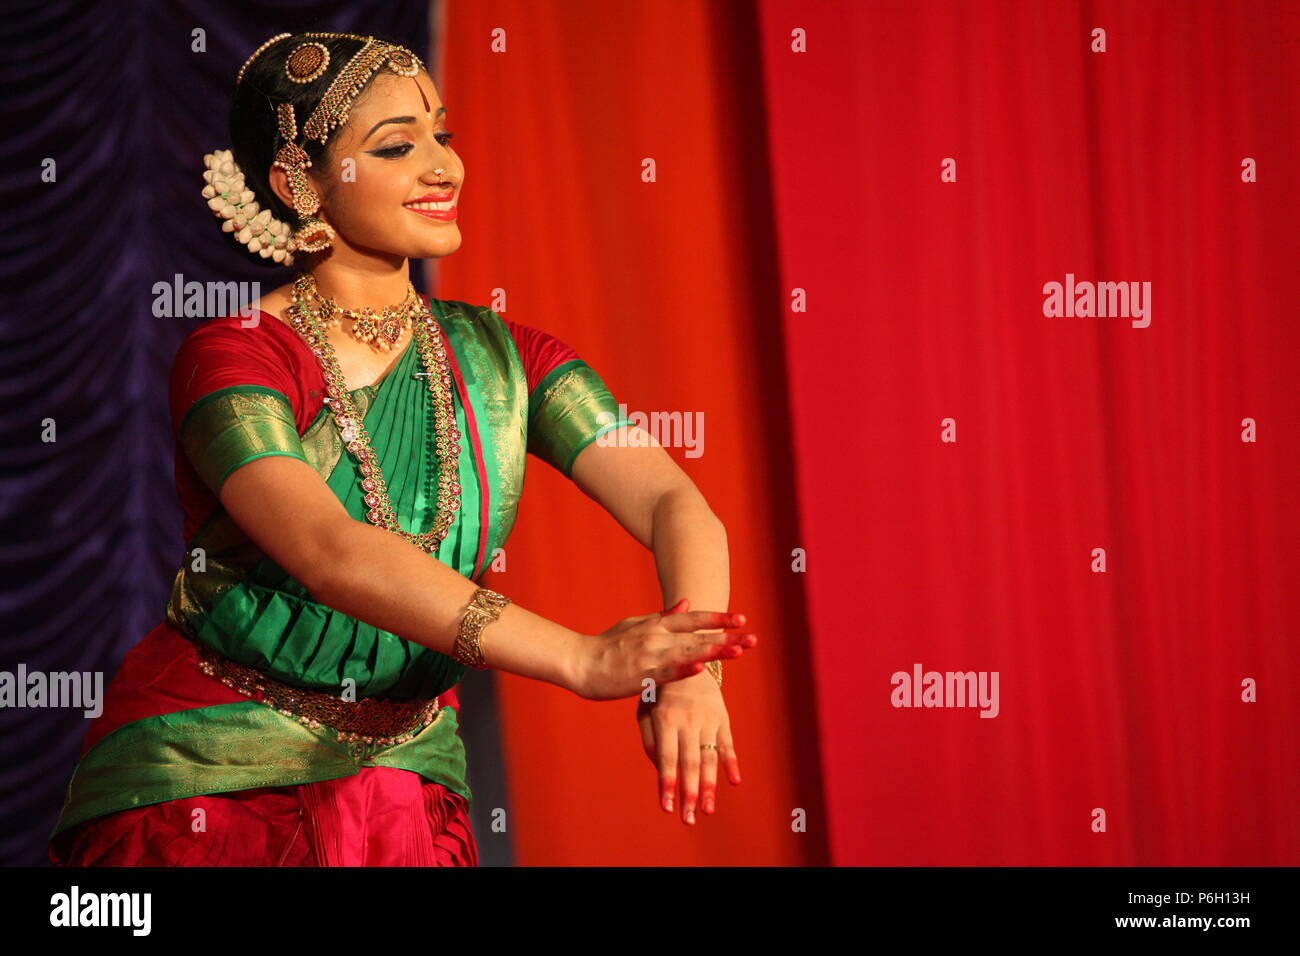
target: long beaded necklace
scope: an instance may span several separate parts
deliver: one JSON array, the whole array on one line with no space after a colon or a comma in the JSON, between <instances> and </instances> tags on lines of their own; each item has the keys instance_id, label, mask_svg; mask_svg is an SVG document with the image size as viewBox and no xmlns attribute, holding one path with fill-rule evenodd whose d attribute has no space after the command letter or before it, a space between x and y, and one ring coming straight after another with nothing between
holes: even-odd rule
<instances>
[{"instance_id":1,"label":"long beaded necklace","mask_svg":"<svg viewBox=\"0 0 1300 956\"><path fill-rule=\"evenodd\" d=\"M306 273L293 284L293 304L285 311L294 327L321 364L327 393L325 397L346 448L358 463L369 522L400 536L428 553L433 553L446 537L461 505L458 465L461 438L452 403L452 377L442 330L423 298L417 296L421 316L414 322L413 336L426 371L434 418L435 449L439 462L437 513L431 530L418 535L401 529L367 431L346 388L345 380L313 300L323 300L310 273Z\"/></svg>"}]
</instances>

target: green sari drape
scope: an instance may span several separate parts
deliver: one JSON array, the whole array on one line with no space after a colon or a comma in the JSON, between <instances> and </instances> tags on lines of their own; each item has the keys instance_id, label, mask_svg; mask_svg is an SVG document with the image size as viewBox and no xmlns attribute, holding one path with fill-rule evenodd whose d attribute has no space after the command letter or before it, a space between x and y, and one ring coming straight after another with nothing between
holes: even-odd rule
<instances>
[{"instance_id":1,"label":"green sari drape","mask_svg":"<svg viewBox=\"0 0 1300 956\"><path fill-rule=\"evenodd\" d=\"M351 678L358 696L433 698L455 684L465 672L453 659L317 603L303 586L251 543L220 508L196 535L188 550L205 549L207 569L197 573L184 565L177 574L167 612L168 622L225 656L281 680L314 689L333 690ZM423 530L431 527L436 513L437 459L423 450L433 441L433 415L420 361L413 340L393 367L379 382L350 392L368 431L402 528ZM287 408L280 414L281 446L300 453L322 477L354 519L365 522L366 509L355 462L347 452L328 408L324 406L300 438ZM477 555L477 520L483 495L472 454L460 454L461 512L434 556L467 577L472 576ZM182 441L195 447L199 461L208 460L203 449L215 447L210 438L242 427L239 412L215 401L195 403L182 425ZM456 402L456 421L463 437L470 435L462 403ZM221 460L233 456L222 449Z\"/></svg>"}]
</instances>

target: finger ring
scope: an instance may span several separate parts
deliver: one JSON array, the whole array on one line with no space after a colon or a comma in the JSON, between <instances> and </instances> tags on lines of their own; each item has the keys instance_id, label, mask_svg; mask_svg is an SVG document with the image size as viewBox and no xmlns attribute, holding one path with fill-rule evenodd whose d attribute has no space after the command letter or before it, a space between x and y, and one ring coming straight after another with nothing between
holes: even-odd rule
<instances>
[{"instance_id":1,"label":"finger ring","mask_svg":"<svg viewBox=\"0 0 1300 956\"><path fill-rule=\"evenodd\" d=\"M710 749L717 750L718 748L716 744L701 744L700 746L702 750L708 750Z\"/></svg>"}]
</instances>

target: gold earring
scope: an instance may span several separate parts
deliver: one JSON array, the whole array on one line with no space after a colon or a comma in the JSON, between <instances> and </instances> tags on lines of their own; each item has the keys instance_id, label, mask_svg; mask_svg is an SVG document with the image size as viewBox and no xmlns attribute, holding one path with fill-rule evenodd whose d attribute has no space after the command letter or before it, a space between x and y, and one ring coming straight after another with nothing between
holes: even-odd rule
<instances>
[{"instance_id":1,"label":"gold earring","mask_svg":"<svg viewBox=\"0 0 1300 956\"><path fill-rule=\"evenodd\" d=\"M301 166L294 166L288 175L295 211L302 217L314 215L319 209L321 204L320 198L308 183Z\"/></svg>"},{"instance_id":2,"label":"gold earring","mask_svg":"<svg viewBox=\"0 0 1300 956\"><path fill-rule=\"evenodd\" d=\"M311 161L304 149L295 143L297 129L293 106L288 103L280 103L277 108L278 125L283 144L277 152L273 166L279 167L285 172L293 198L293 206L300 216L311 216L320 208L320 199L311 188L306 178L305 169L311 166Z\"/></svg>"},{"instance_id":3,"label":"gold earring","mask_svg":"<svg viewBox=\"0 0 1300 956\"><path fill-rule=\"evenodd\" d=\"M294 235L296 246L304 252L318 252L329 247L335 235L333 229L322 219L316 215L321 205L320 197L308 185L301 165L294 164L285 169L289 177L294 209L302 223Z\"/></svg>"},{"instance_id":4,"label":"gold earring","mask_svg":"<svg viewBox=\"0 0 1300 956\"><path fill-rule=\"evenodd\" d=\"M318 217L310 215L303 220L302 226L294 233L294 240L297 248L305 252L318 252L330 247L336 234L330 225Z\"/></svg>"},{"instance_id":5,"label":"gold earring","mask_svg":"<svg viewBox=\"0 0 1300 956\"><path fill-rule=\"evenodd\" d=\"M281 103L277 108L278 127L284 144L277 153L274 164L285 172L291 191L294 209L302 223L294 234L295 246L305 252L318 252L330 246L336 234L328 224L315 215L320 208L321 200L307 181L305 169L311 165L311 160L303 149L294 142L297 137L296 119L291 103Z\"/></svg>"}]
</instances>

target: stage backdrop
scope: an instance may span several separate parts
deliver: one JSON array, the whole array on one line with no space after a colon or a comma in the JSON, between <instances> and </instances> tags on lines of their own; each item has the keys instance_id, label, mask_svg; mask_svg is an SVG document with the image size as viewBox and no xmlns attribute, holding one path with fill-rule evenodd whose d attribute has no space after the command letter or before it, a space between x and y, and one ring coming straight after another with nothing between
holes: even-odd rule
<instances>
[{"instance_id":1,"label":"stage backdrop","mask_svg":"<svg viewBox=\"0 0 1300 956\"><path fill-rule=\"evenodd\" d=\"M493 305L513 320L547 329L575 347L632 413L675 413L702 426L703 445L667 447L727 526L731 553L731 609L746 612L761 644L725 669L724 686L744 782L719 782L717 810L689 827L659 808L656 771L643 752L633 702L591 703L509 674L500 677L501 719L512 812L507 821L519 864L799 864L825 861L826 817L820 805L808 635L803 624L802 579L789 572L789 551L798 546L772 226L772 201L755 6L739 2L452 2L446 7L440 93L467 170L461 210L462 248L438 264L440 296ZM506 547L506 571L488 578L525 606L589 633L599 633L622 618L663 608L651 555L558 471L530 458L517 524Z\"/></svg>"},{"instance_id":2,"label":"stage backdrop","mask_svg":"<svg viewBox=\"0 0 1300 956\"><path fill-rule=\"evenodd\" d=\"M1292 2L761 2L761 43L800 517L833 862L899 864L1297 864L1300 860L1297 501L1300 337L1295 316L1300 110L1300 6ZM892 675L915 671L998 673L1000 708L894 707ZM1045 315L1045 284L1090 283L1138 283L1146 316Z\"/></svg>"}]
</instances>

